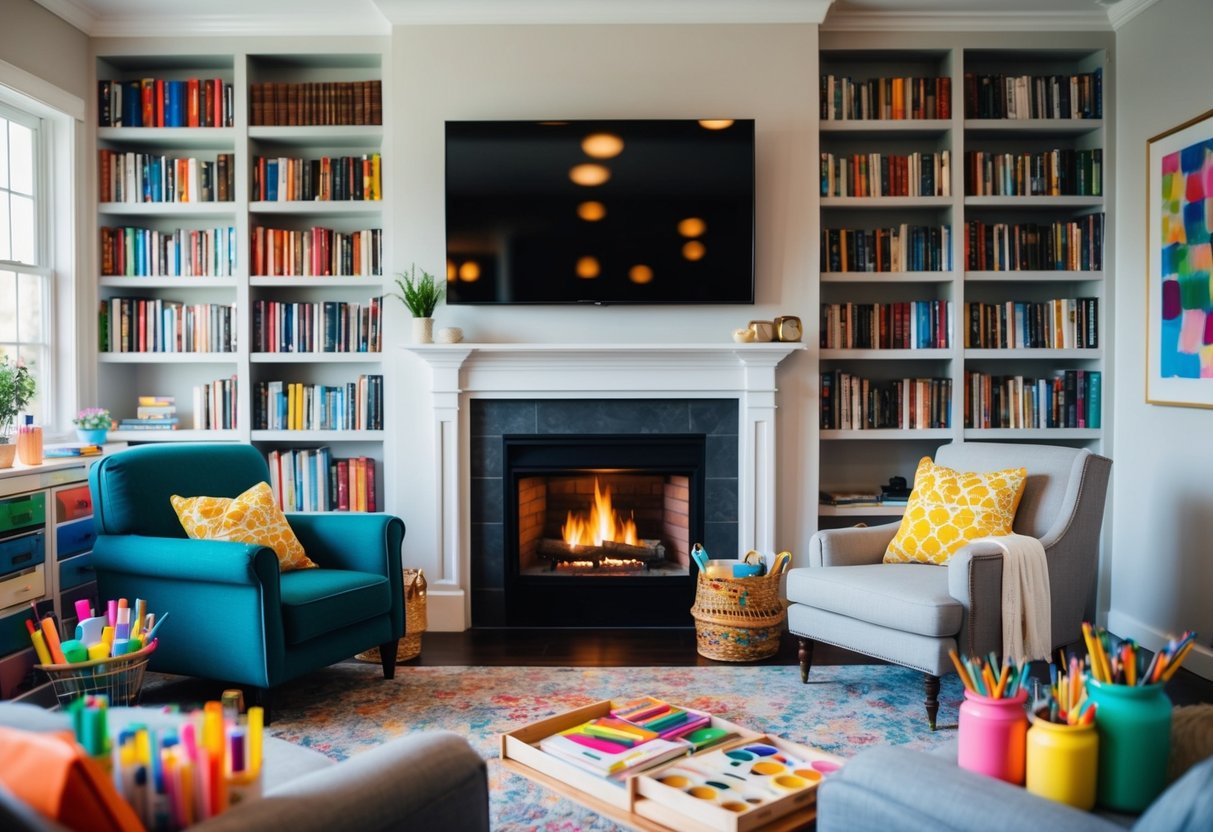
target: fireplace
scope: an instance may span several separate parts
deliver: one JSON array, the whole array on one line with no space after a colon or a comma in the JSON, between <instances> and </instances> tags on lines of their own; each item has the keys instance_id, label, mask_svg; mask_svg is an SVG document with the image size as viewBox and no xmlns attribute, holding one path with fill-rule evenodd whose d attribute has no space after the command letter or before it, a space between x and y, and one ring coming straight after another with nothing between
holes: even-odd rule
<instances>
[{"instance_id":1,"label":"fireplace","mask_svg":"<svg viewBox=\"0 0 1213 832\"><path fill-rule=\"evenodd\" d=\"M618 435L508 435L503 437L504 482L505 622L508 626L687 626L694 592L689 553L693 542L702 542L706 437L702 434Z\"/></svg>"}]
</instances>

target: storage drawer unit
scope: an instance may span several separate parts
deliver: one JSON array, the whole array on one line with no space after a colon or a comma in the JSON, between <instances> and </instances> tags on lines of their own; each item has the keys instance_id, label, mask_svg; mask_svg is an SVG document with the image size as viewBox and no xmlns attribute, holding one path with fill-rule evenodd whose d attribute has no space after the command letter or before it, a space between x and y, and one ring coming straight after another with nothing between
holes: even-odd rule
<instances>
[{"instance_id":1,"label":"storage drawer unit","mask_svg":"<svg viewBox=\"0 0 1213 832\"><path fill-rule=\"evenodd\" d=\"M59 578L58 589L61 594L70 589L93 580L95 575L92 564L92 552L87 553L62 561L59 565ZM66 614L66 606L64 608Z\"/></svg>"},{"instance_id":2,"label":"storage drawer unit","mask_svg":"<svg viewBox=\"0 0 1213 832\"><path fill-rule=\"evenodd\" d=\"M0 580L9 573L26 570L35 565L43 563L45 559L45 532L40 531L32 533L13 537L0 541ZM6 604L0 603L0 609L5 608Z\"/></svg>"},{"instance_id":3,"label":"storage drawer unit","mask_svg":"<svg viewBox=\"0 0 1213 832\"><path fill-rule=\"evenodd\" d=\"M96 537L93 517L86 517L81 519L62 524L56 528L56 559L61 560L91 549Z\"/></svg>"},{"instance_id":4,"label":"storage drawer unit","mask_svg":"<svg viewBox=\"0 0 1213 832\"><path fill-rule=\"evenodd\" d=\"M30 569L13 573L0 579L0 610L17 605L28 605L29 601L43 598L46 589L44 565L40 563ZM24 615L29 618L29 610L27 606Z\"/></svg>"},{"instance_id":5,"label":"storage drawer unit","mask_svg":"<svg viewBox=\"0 0 1213 832\"><path fill-rule=\"evenodd\" d=\"M56 494L56 522L63 523L92 515L92 502L91 493L87 484L76 487L59 490Z\"/></svg>"},{"instance_id":6,"label":"storage drawer unit","mask_svg":"<svg viewBox=\"0 0 1213 832\"><path fill-rule=\"evenodd\" d=\"M46 492L41 491L33 493L16 496L0 500L0 535L28 528L44 526L46 515Z\"/></svg>"}]
</instances>

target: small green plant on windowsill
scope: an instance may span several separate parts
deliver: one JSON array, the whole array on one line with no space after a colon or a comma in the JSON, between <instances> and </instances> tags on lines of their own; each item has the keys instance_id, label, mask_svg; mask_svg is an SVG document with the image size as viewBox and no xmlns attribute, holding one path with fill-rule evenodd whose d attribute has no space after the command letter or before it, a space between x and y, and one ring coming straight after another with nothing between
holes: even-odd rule
<instances>
[{"instance_id":1,"label":"small green plant on windowsill","mask_svg":"<svg viewBox=\"0 0 1213 832\"><path fill-rule=\"evenodd\" d=\"M9 443L8 435L12 430L17 418L34 398L36 391L36 382L27 365L22 360L13 361L6 354L0 362L0 445Z\"/></svg>"},{"instance_id":2,"label":"small green plant on windowsill","mask_svg":"<svg viewBox=\"0 0 1213 832\"><path fill-rule=\"evenodd\" d=\"M400 291L388 293L401 300L414 318L431 318L438 302L442 299L444 288L438 282L435 275L420 269L420 276L417 275L417 269L414 263L407 273L396 275L395 282Z\"/></svg>"}]
</instances>

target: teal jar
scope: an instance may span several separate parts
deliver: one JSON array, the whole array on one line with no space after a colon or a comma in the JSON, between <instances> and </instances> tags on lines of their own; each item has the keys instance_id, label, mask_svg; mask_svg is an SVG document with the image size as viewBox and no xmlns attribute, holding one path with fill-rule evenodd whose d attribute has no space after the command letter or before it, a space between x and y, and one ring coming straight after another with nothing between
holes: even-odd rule
<instances>
[{"instance_id":1,"label":"teal jar","mask_svg":"<svg viewBox=\"0 0 1213 832\"><path fill-rule=\"evenodd\" d=\"M1088 696L1096 704L1095 723L1099 738L1097 801L1102 807L1123 812L1142 812L1165 789L1169 754L1172 706L1162 684L1135 686L1105 683L1087 679Z\"/></svg>"}]
</instances>

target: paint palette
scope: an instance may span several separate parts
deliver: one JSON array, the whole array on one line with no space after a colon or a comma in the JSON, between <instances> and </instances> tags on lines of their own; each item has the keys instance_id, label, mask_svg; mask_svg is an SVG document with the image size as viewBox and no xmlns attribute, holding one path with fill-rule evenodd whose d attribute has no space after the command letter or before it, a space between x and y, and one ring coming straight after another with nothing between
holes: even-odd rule
<instances>
[{"instance_id":1,"label":"paint palette","mask_svg":"<svg viewBox=\"0 0 1213 832\"><path fill-rule=\"evenodd\" d=\"M741 832L767 823L776 818L815 803L816 785L841 766L842 760L836 756L775 738L764 736L677 760L658 770L646 773L637 780L638 793L654 801L678 810L703 823L728 832Z\"/></svg>"}]
</instances>

